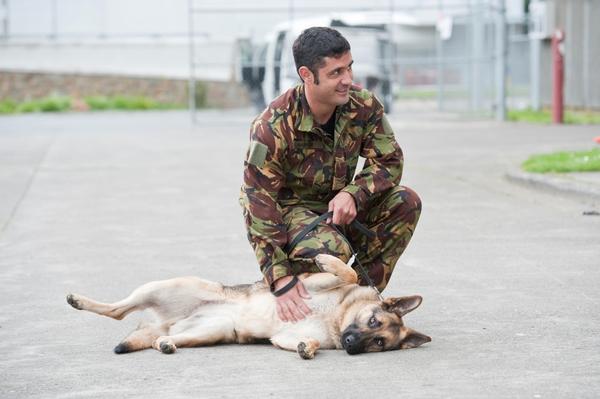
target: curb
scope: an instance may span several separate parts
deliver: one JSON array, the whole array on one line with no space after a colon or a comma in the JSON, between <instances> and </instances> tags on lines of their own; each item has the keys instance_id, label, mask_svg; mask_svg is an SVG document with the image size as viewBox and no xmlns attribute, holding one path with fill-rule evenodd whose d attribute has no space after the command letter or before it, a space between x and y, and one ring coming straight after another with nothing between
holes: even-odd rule
<instances>
[{"instance_id":1,"label":"curb","mask_svg":"<svg viewBox=\"0 0 600 399\"><path fill-rule=\"evenodd\" d=\"M591 183L578 180L567 174L562 175L554 174L536 174L519 171L510 171L505 174L505 178L512 182L523 185L546 191L564 194L590 200L600 201L600 185L595 185Z\"/></svg>"}]
</instances>

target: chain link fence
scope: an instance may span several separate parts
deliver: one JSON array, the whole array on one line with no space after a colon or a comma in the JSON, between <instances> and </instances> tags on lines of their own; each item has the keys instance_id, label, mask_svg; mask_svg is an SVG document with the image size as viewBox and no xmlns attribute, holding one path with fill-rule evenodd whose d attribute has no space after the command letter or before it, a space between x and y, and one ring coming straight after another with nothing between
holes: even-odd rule
<instances>
[{"instance_id":1,"label":"chain link fence","mask_svg":"<svg viewBox=\"0 0 600 399\"><path fill-rule=\"evenodd\" d=\"M240 0L173 0L167 5L157 0L142 2L135 0L83 0L76 2L61 0L0 0L3 51L14 49L20 42L28 48L22 54L32 57L39 51L42 68L48 61L48 53L39 49L44 43L56 53L54 65L60 64L60 54L66 53L71 63L80 63L71 69L112 73L164 75L179 79L189 76L189 93L196 93L197 82L219 82L245 85L252 101L259 108L298 80L291 56L291 43L304 27L328 24L343 32L352 45L358 83L376 92L390 112L448 111L503 118L505 107L538 107L548 93L542 76L550 68L543 62L537 67L531 49L532 42L526 13L506 13L503 0L374 0L367 5L359 0L284 1L266 0L261 5L251 6ZM584 23L598 6L588 0L583 3ZM582 85L582 95L569 98L595 98L591 85ZM589 60L582 68L583 74L594 75ZM195 109L195 96L190 95L190 106ZM16 63L4 62L14 71ZM583 45L593 48L591 39ZM31 13L32 8L43 12Z\"/></svg>"},{"instance_id":2,"label":"chain link fence","mask_svg":"<svg viewBox=\"0 0 600 399\"><path fill-rule=\"evenodd\" d=\"M236 27L237 36L230 39L233 57L233 76L246 85L257 108L262 107L281 92L298 81L291 55L291 45L296 36L305 28L316 25L331 26L341 31L350 41L356 68L355 75L356 82L376 92L386 106L387 112L430 110L447 111L504 117L506 102L520 104L528 98L528 43L526 39L527 21L523 19L507 19L503 0L422 1L409 7L406 2L390 1L364 6L349 4L340 13L339 8L321 3L287 1L270 8L225 7L189 0L190 30L191 45L190 50L190 91L205 69L231 67L231 65L217 65L206 50L210 40L192 40L208 22L221 19Z\"/></svg>"}]
</instances>

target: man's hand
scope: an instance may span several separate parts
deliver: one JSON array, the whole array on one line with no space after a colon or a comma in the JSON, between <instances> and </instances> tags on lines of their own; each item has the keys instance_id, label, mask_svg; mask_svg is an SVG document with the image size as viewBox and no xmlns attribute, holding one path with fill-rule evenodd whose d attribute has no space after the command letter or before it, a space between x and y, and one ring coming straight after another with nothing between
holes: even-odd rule
<instances>
[{"instance_id":1,"label":"man's hand","mask_svg":"<svg viewBox=\"0 0 600 399\"><path fill-rule=\"evenodd\" d=\"M311 298L309 294L300 279L295 286L287 292L278 297L275 297L277 305L277 312L280 319L285 322L296 322L303 319L312 312L310 309L305 303L303 299L309 299ZM278 279L274 282L274 287L276 291L288 284L292 280L293 276L286 276Z\"/></svg>"},{"instance_id":2,"label":"man's hand","mask_svg":"<svg viewBox=\"0 0 600 399\"><path fill-rule=\"evenodd\" d=\"M328 211L333 211L333 216L327 219L326 223L328 224L332 223L338 225L346 225L352 222L355 218L357 214L356 205L354 198L351 194L341 191L328 203Z\"/></svg>"}]
</instances>

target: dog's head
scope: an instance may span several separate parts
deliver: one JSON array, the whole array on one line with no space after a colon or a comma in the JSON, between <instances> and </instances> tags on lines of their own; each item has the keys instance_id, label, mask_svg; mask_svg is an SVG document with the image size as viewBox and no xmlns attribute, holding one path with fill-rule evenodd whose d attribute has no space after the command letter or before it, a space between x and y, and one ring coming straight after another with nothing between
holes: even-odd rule
<instances>
[{"instance_id":1,"label":"dog's head","mask_svg":"<svg viewBox=\"0 0 600 399\"><path fill-rule=\"evenodd\" d=\"M402 317L416 308L422 303L422 297L418 296L407 296L409 297L389 298L379 303L369 303L357 312L353 320L342 333L341 342L344 349L350 354L355 354L369 352L377 352L393 350L414 348L431 341L430 337L404 326Z\"/></svg>"}]
</instances>

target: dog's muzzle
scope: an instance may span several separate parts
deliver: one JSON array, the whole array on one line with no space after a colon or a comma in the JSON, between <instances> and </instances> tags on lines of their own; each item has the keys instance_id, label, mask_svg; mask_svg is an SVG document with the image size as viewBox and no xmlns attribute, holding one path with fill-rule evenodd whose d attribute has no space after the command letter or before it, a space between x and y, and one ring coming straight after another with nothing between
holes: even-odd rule
<instances>
[{"instance_id":1,"label":"dog's muzzle","mask_svg":"<svg viewBox=\"0 0 600 399\"><path fill-rule=\"evenodd\" d=\"M341 344L348 354L352 355L357 354L362 352L362 345L359 332L355 330L348 328L342 335L341 340Z\"/></svg>"}]
</instances>

